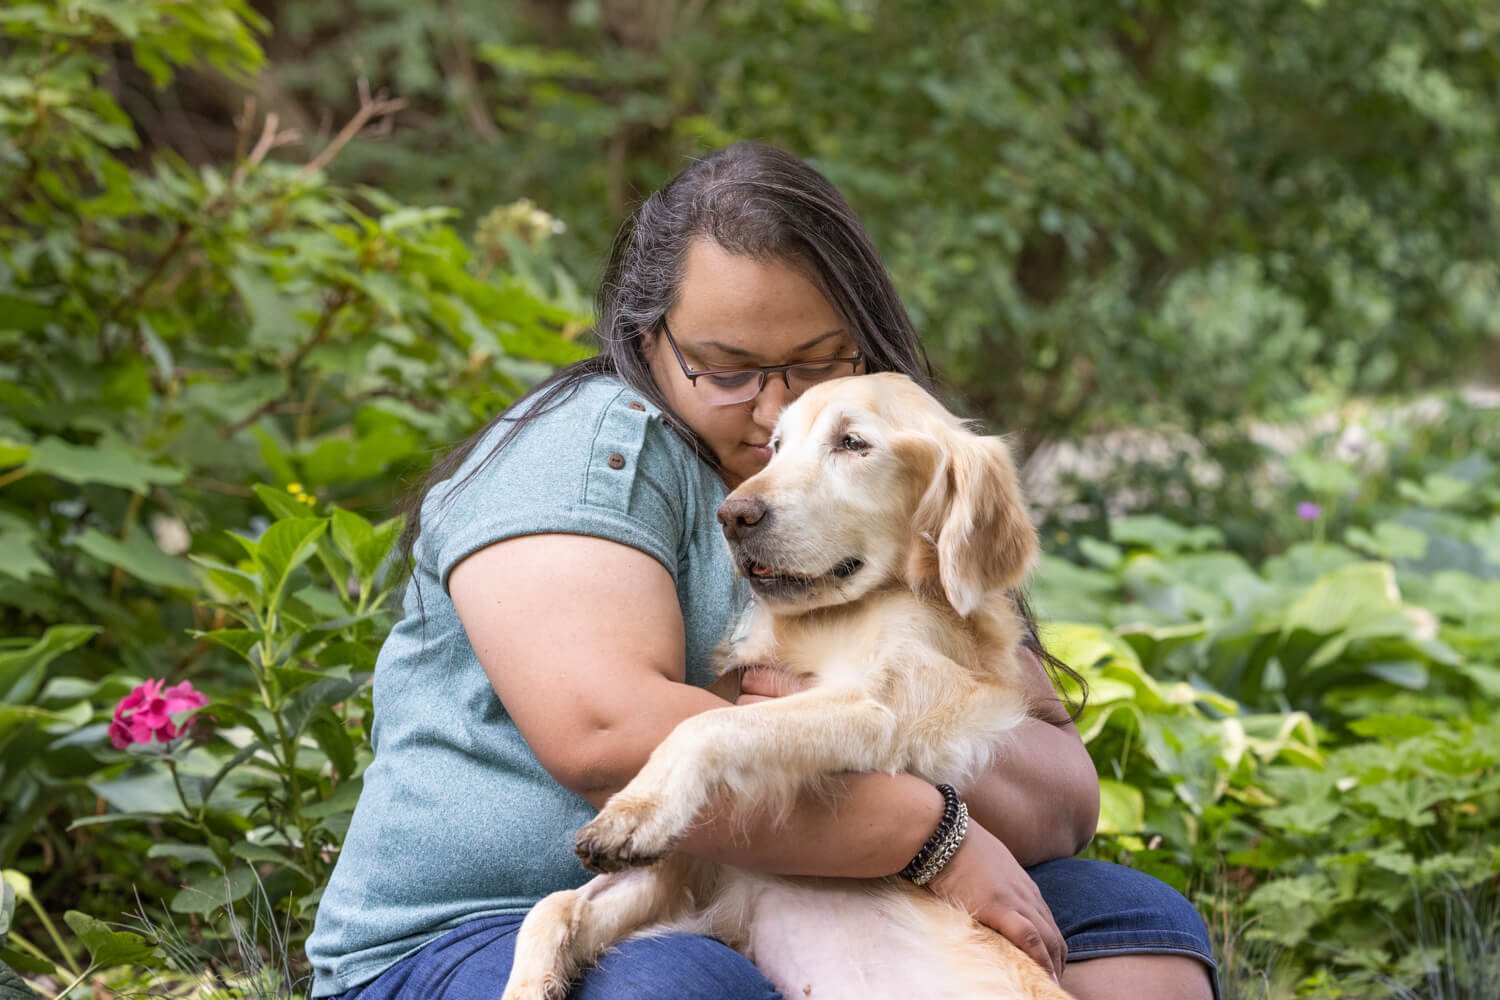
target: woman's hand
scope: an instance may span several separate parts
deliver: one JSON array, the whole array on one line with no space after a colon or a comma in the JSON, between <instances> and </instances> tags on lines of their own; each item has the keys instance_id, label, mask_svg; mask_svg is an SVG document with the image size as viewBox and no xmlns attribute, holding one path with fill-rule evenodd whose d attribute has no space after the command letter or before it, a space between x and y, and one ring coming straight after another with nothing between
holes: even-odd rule
<instances>
[{"instance_id":1,"label":"woman's hand","mask_svg":"<svg viewBox=\"0 0 1500 1000\"><path fill-rule=\"evenodd\" d=\"M979 922L997 931L1036 961L1058 982L1068 956L1065 941L1036 885L1005 845L977 823L971 821L964 841L955 855L927 887L942 898L972 914Z\"/></svg>"},{"instance_id":2,"label":"woman's hand","mask_svg":"<svg viewBox=\"0 0 1500 1000\"><path fill-rule=\"evenodd\" d=\"M734 704L743 706L799 692L808 688L806 680L775 669L751 666L741 670L740 693Z\"/></svg>"}]
</instances>

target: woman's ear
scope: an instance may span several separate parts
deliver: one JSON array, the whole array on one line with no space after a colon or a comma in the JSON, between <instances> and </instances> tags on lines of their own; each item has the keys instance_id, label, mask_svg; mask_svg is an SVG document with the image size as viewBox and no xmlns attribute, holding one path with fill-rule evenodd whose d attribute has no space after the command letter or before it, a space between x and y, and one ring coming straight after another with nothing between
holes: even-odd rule
<instances>
[{"instance_id":1,"label":"woman's ear","mask_svg":"<svg viewBox=\"0 0 1500 1000\"><path fill-rule=\"evenodd\" d=\"M908 559L908 574L914 583L935 577L948 601L965 618L979 608L988 590L1018 587L1040 552L1035 530L1026 511L1010 450L1002 437L983 437L963 431L948 431L937 441L939 456L927 489L916 507L912 552Z\"/></svg>"}]
</instances>

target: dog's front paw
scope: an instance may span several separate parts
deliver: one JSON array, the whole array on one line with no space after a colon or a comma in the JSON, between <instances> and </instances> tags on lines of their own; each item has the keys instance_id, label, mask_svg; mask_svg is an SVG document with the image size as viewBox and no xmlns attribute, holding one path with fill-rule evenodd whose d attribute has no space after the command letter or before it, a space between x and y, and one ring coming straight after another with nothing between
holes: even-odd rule
<instances>
[{"instance_id":1,"label":"dog's front paw","mask_svg":"<svg viewBox=\"0 0 1500 1000\"><path fill-rule=\"evenodd\" d=\"M579 830L575 842L575 852L585 867L597 872L610 873L632 868L648 866L664 859L686 831L683 824L673 822L659 803L648 799L625 798L617 794L592 821Z\"/></svg>"}]
</instances>

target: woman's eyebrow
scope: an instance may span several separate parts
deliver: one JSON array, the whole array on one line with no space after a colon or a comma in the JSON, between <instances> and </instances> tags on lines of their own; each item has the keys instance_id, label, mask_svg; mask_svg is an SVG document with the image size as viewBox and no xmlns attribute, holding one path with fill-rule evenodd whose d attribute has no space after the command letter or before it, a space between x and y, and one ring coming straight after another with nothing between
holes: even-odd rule
<instances>
[{"instance_id":1,"label":"woman's eyebrow","mask_svg":"<svg viewBox=\"0 0 1500 1000\"><path fill-rule=\"evenodd\" d=\"M755 353L740 347L715 341L704 341L694 346L701 348L711 348L728 355L750 359L755 359ZM827 340L845 333L845 329L841 327L822 334L794 347L789 353L797 353L811 348Z\"/></svg>"}]
</instances>

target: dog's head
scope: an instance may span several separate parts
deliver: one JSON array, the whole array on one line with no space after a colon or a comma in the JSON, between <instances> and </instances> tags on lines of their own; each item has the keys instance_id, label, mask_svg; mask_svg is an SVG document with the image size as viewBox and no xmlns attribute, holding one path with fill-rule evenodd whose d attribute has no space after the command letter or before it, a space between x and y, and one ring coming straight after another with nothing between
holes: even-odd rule
<instances>
[{"instance_id":1,"label":"dog's head","mask_svg":"<svg viewBox=\"0 0 1500 1000\"><path fill-rule=\"evenodd\" d=\"M774 455L765 469L736 488L718 511L736 566L762 602L776 611L795 612L854 601L897 580L920 592L939 591L961 616L973 614L989 591L1019 585L1038 552L1035 532L1025 511L1013 462L1002 438L979 436L908 378L892 373L841 378L810 389L782 413L772 440Z\"/></svg>"}]
</instances>

